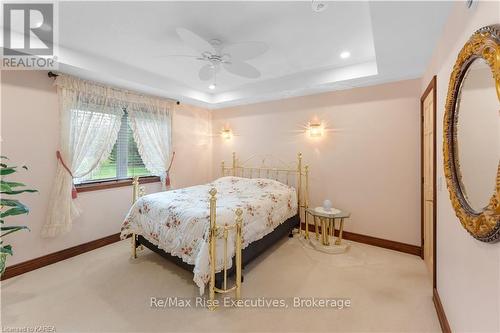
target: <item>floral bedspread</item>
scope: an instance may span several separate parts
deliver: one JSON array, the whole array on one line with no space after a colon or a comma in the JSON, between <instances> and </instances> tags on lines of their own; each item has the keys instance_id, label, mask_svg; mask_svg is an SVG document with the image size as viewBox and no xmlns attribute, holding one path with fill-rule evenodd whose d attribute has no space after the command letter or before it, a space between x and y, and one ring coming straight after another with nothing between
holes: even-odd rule
<instances>
[{"instance_id":1,"label":"floral bedspread","mask_svg":"<svg viewBox=\"0 0 500 333\"><path fill-rule=\"evenodd\" d=\"M297 212L297 196L294 188L270 179L253 179L234 177L222 177L212 183L175 190L151 194L139 198L130 210L121 228L121 237L123 238L132 233L140 234L166 252L179 257L185 262L194 266L194 281L200 289L200 294L203 294L205 285L209 280L210 265L209 260L209 190L214 186L217 190L217 211L216 220L218 225L229 225L235 222L235 210L241 207L243 211L243 248L266 235ZM223 240L218 240L216 250L216 273L223 269L224 256L223 249ZM235 251L234 244L234 232L230 232L228 244L228 268L230 268Z\"/></svg>"}]
</instances>

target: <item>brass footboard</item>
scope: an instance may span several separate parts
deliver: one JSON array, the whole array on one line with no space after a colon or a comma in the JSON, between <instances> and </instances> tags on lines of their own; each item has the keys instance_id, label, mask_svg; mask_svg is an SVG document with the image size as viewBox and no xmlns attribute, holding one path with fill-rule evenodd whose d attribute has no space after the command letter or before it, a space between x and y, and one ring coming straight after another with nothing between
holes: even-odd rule
<instances>
[{"instance_id":1,"label":"brass footboard","mask_svg":"<svg viewBox=\"0 0 500 333\"><path fill-rule=\"evenodd\" d=\"M210 197L210 230L209 234L210 256L210 270L209 293L209 308L214 311L217 306L215 300L215 293L228 293L234 291L236 300L241 297L242 244L242 211L239 207L234 214L236 214L235 223L231 225L217 226L216 221L216 196L217 190L213 188L209 191ZM235 266L236 276L234 285L228 289L227 285L227 261L228 239L229 231L235 230ZM217 240L222 238L224 242L223 288L222 289L215 287L216 262L217 257L216 250Z\"/></svg>"}]
</instances>

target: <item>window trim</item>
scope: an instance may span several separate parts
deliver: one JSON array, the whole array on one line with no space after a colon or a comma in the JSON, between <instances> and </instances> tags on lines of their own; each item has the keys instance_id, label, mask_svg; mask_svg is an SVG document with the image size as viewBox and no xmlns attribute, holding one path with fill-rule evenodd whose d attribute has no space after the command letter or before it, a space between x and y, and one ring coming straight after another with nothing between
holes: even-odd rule
<instances>
[{"instance_id":1,"label":"window trim","mask_svg":"<svg viewBox=\"0 0 500 333\"><path fill-rule=\"evenodd\" d=\"M132 184L133 178L127 178L123 179L116 179L88 182L80 184L76 184L75 187L78 193L88 192L93 191L108 189L122 187L131 186ZM144 184L160 182L160 177L156 176L144 176L139 178L139 184Z\"/></svg>"}]
</instances>

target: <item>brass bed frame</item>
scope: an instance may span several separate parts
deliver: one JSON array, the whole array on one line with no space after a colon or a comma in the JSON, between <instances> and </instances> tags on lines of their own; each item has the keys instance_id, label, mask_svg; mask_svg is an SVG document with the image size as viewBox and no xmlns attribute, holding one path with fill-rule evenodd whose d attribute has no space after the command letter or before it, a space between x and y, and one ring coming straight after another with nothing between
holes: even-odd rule
<instances>
[{"instance_id":1,"label":"brass bed frame","mask_svg":"<svg viewBox=\"0 0 500 333\"><path fill-rule=\"evenodd\" d=\"M217 192L216 188L211 188L209 192L210 222L209 240L210 262L213 263L216 261L216 244L217 240L222 238L224 241L224 263L222 288L216 287L216 278L215 265L210 264L209 297L209 309L216 309L215 293L229 293L234 291L236 300L241 298L242 269L242 224L243 220L242 215L243 211L239 208L235 211L235 223L231 225L219 226L216 223L216 196ZM260 167L249 167L239 163L235 153L232 152L232 166L226 166L223 160L221 164L221 176L232 176L248 178L262 178L273 179L279 181L283 181L290 186L290 178L295 179L298 205L298 234L301 235L301 222L309 203L309 169L308 165L303 166L302 156L301 152L297 154L297 163L296 167L288 167L274 168L265 166L265 158ZM230 231L235 231L235 284L231 287L227 288L227 258L228 236ZM133 203L144 194L143 189L139 187L138 176L133 179ZM138 235L132 234L131 246L132 258L137 258L137 245ZM248 163L249 159L243 163Z\"/></svg>"}]
</instances>

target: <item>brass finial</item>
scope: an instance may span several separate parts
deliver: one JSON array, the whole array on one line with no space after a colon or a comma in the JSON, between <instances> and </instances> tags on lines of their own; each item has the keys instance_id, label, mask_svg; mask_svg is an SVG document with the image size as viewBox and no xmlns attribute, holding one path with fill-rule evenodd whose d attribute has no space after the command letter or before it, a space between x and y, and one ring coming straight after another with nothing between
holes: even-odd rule
<instances>
[{"instance_id":1,"label":"brass finial","mask_svg":"<svg viewBox=\"0 0 500 333\"><path fill-rule=\"evenodd\" d=\"M239 209L236 209L236 215L239 217L241 217L242 213L243 215L243 210L241 208L237 208Z\"/></svg>"},{"instance_id":2,"label":"brass finial","mask_svg":"<svg viewBox=\"0 0 500 333\"><path fill-rule=\"evenodd\" d=\"M213 188L211 188L209 192L209 193L212 197L216 195L217 193L217 191L215 187Z\"/></svg>"}]
</instances>

